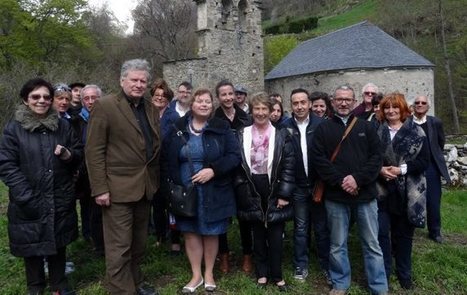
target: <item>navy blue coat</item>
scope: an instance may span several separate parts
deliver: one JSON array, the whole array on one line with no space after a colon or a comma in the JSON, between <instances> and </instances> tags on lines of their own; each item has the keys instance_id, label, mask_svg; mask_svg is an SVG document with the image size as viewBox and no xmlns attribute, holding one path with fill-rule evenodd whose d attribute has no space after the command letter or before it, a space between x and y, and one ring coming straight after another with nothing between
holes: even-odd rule
<instances>
[{"instance_id":1,"label":"navy blue coat","mask_svg":"<svg viewBox=\"0 0 467 295\"><path fill-rule=\"evenodd\" d=\"M240 163L241 159L238 141L229 126L227 122L217 118L213 118L208 121L208 125L201 136L203 143L205 157L204 166L214 169L214 177L209 181L203 185L205 216L207 222L214 222L236 215L235 199L232 182L232 173ZM182 136L188 141L189 136L188 123L189 113L172 124L172 125L164 139L162 148L161 161L162 186L163 192L167 191L167 185L169 181L182 185L180 169L179 155L182 148L185 143ZM167 193L162 193L161 195L168 195Z\"/></svg>"},{"instance_id":2,"label":"navy blue coat","mask_svg":"<svg viewBox=\"0 0 467 295\"><path fill-rule=\"evenodd\" d=\"M160 120L161 135L163 139L170 130L173 123L174 124L180 117L177 111L176 110L176 100L172 100L167 107L162 116Z\"/></svg>"},{"instance_id":3,"label":"navy blue coat","mask_svg":"<svg viewBox=\"0 0 467 295\"><path fill-rule=\"evenodd\" d=\"M445 136L441 120L435 117L431 116L427 116L427 128L428 132L427 133L428 141L430 146L430 150L432 158L434 159L435 165L438 169L440 173L447 182L451 182L444 157L443 152L445 141Z\"/></svg>"},{"instance_id":4,"label":"navy blue coat","mask_svg":"<svg viewBox=\"0 0 467 295\"><path fill-rule=\"evenodd\" d=\"M315 172L311 163L310 157L308 157L308 161L307 165L308 171L308 178L305 172L303 161L303 152L301 148L301 135L295 119L293 113L291 117L287 118L281 125L282 128L286 128L289 132L291 136L292 144L294 148L294 152L296 160L295 168L296 172L296 181L297 187L300 187L302 189L309 190L309 194L311 194L311 189L313 188L315 180L317 176L316 172ZM310 112L309 118L309 122L306 129L306 135L307 149L311 148L314 132L317 127L323 120L323 119ZM308 150L304 152L308 152Z\"/></svg>"}]
</instances>

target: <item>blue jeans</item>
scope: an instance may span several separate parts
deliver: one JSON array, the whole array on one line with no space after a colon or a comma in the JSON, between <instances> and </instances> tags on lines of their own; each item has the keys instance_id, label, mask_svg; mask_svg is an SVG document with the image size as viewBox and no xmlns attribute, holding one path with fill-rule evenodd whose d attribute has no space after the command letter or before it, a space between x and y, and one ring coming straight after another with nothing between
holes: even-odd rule
<instances>
[{"instance_id":1,"label":"blue jeans","mask_svg":"<svg viewBox=\"0 0 467 295\"><path fill-rule=\"evenodd\" d=\"M327 224L327 215L325 206L324 202L320 203L316 203L311 200L311 222L314 234L316 244L318 261L320 266L321 270L328 272L329 270L329 261L330 237L329 230Z\"/></svg>"},{"instance_id":2,"label":"blue jeans","mask_svg":"<svg viewBox=\"0 0 467 295\"><path fill-rule=\"evenodd\" d=\"M299 267L302 269L308 269L309 259L309 240L310 212L310 206L311 196L305 193L305 191L301 189L297 189L296 193L294 195L294 235L293 239L294 241L293 245L294 253L293 264L295 268Z\"/></svg>"},{"instance_id":3,"label":"blue jeans","mask_svg":"<svg viewBox=\"0 0 467 295\"><path fill-rule=\"evenodd\" d=\"M364 261L365 270L369 287L371 293L376 294L389 291L385 272L383 256L381 249L378 242L378 223L377 204L376 200L366 203L346 204L325 200L325 204L328 218L328 225L330 232L330 249L329 262L330 274L334 289L342 290L346 290L350 287L351 277L351 273L347 243L350 219L352 212L354 213L356 222L358 226Z\"/></svg>"}]
</instances>

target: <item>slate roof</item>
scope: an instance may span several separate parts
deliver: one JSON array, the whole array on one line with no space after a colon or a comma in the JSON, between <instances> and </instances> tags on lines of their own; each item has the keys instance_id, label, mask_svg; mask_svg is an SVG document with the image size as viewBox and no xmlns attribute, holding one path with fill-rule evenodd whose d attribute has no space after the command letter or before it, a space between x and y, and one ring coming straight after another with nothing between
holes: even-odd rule
<instances>
[{"instance_id":1,"label":"slate roof","mask_svg":"<svg viewBox=\"0 0 467 295\"><path fill-rule=\"evenodd\" d=\"M338 71L348 69L400 68L423 67L435 67L432 63L409 48L379 28L368 21L365 21L360 23L305 41L300 44L293 50L271 71L266 75L265 80L268 80L298 75L320 72Z\"/></svg>"}]
</instances>

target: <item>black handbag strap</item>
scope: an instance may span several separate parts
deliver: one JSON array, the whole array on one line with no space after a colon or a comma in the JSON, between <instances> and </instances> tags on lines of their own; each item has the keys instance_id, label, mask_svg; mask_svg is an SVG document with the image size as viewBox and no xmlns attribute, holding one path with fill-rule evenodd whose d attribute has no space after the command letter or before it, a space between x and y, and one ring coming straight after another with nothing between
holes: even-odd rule
<instances>
[{"instance_id":1,"label":"black handbag strap","mask_svg":"<svg viewBox=\"0 0 467 295\"><path fill-rule=\"evenodd\" d=\"M191 156L190 150L188 147L188 143L182 131L178 129L175 125L176 124L173 124L173 128L177 131L176 134L177 136L181 137L181 138L183 142L187 147L188 148L187 153L187 157L189 162L190 168L192 175L196 174L195 173L194 167Z\"/></svg>"}]
</instances>

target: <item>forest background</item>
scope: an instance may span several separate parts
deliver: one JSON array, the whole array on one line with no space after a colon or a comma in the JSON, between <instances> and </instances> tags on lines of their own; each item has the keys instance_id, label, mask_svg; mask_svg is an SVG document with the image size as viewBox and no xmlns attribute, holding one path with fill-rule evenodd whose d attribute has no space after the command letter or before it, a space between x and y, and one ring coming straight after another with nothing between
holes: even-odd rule
<instances>
[{"instance_id":1,"label":"forest background","mask_svg":"<svg viewBox=\"0 0 467 295\"><path fill-rule=\"evenodd\" d=\"M19 100L18 91L25 81L36 76L42 76L54 83L81 81L100 85L106 93L117 89L120 66L124 60L137 57L149 60L154 70L154 76L161 76L163 61L196 57L196 6L193 0L140 0L132 13L135 22L133 35L125 35L126 25L118 21L107 5L97 8L90 7L87 0L0 0L0 120L0 128L10 119ZM395 0L390 1L380 0L262 0L263 28L307 17L318 17L318 26L314 29L293 34L264 35L265 74L271 70L285 55L302 41L357 23L363 20L369 20L406 45L435 64L435 99L436 115L444 121L446 132L450 134L467 134L467 113L466 109L467 83L467 0L421 0L417 1Z\"/></svg>"}]
</instances>

